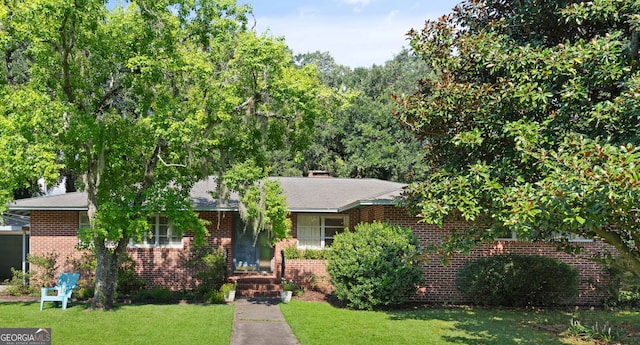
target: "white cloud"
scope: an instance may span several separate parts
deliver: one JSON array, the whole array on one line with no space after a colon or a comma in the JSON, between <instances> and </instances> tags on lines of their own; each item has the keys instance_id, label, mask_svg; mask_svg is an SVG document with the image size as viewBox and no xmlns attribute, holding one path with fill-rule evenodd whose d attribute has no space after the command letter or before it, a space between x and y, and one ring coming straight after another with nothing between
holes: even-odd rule
<instances>
[{"instance_id":1,"label":"white cloud","mask_svg":"<svg viewBox=\"0 0 640 345\"><path fill-rule=\"evenodd\" d=\"M366 6L371 3L371 0L344 0L344 2L350 5Z\"/></svg>"}]
</instances>

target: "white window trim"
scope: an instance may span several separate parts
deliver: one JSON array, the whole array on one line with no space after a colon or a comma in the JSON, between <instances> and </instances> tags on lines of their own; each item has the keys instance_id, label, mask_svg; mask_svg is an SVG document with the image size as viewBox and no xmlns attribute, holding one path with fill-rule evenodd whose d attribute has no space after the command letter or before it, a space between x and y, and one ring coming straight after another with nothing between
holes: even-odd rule
<instances>
[{"instance_id":1,"label":"white window trim","mask_svg":"<svg viewBox=\"0 0 640 345\"><path fill-rule=\"evenodd\" d=\"M148 243L135 242L133 238L129 241L129 247L134 248L183 248L184 244L183 237L180 237L179 243L160 244L160 218L163 217L167 218L167 234L168 238L172 237L174 228L169 219L165 215L161 214L156 214L151 217L153 220L150 231L152 234L154 240L152 244Z\"/></svg>"},{"instance_id":2,"label":"white window trim","mask_svg":"<svg viewBox=\"0 0 640 345\"><path fill-rule=\"evenodd\" d=\"M297 228L297 233L296 240L298 249L323 249L326 247L325 220L328 218L342 218L344 226L344 229L347 229L349 224L349 216L345 214L325 214L305 213L301 213L296 217L298 217ZM313 216L320 217L320 246L311 246L301 245L299 240L300 228L300 224L299 220L301 216Z\"/></svg>"},{"instance_id":3,"label":"white window trim","mask_svg":"<svg viewBox=\"0 0 640 345\"><path fill-rule=\"evenodd\" d=\"M511 237L498 237L494 239L497 241L516 241L518 240L517 235L517 233L512 231L513 232L510 232Z\"/></svg>"},{"instance_id":4,"label":"white window trim","mask_svg":"<svg viewBox=\"0 0 640 345\"><path fill-rule=\"evenodd\" d=\"M563 233L558 232L554 232L551 238L555 240L560 239L565 239L569 242L583 243L587 243L594 242L594 239L590 238L586 238L576 234L567 232Z\"/></svg>"}]
</instances>

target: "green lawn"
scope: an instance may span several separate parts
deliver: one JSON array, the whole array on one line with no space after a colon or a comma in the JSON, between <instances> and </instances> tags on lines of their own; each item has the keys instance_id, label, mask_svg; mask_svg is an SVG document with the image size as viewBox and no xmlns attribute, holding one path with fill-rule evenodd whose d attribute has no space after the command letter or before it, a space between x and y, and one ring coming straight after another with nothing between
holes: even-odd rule
<instances>
[{"instance_id":1,"label":"green lawn","mask_svg":"<svg viewBox=\"0 0 640 345\"><path fill-rule=\"evenodd\" d=\"M281 310L296 336L302 345L325 344L361 344L365 345L382 344L494 344L499 345L522 344L590 344L594 343L571 337L567 334L557 334L565 331L569 328L572 318L580 320L582 325L593 326L597 320L600 326L606 323L612 326L612 332L616 337L612 343L629 344L640 344L640 312L606 312L516 311L485 309L470 309L462 308L440 309L431 308L415 310L379 312L357 311L336 308L328 304L321 303L294 301L281 306Z\"/></svg>"},{"instance_id":2,"label":"green lawn","mask_svg":"<svg viewBox=\"0 0 640 345\"><path fill-rule=\"evenodd\" d=\"M81 305L74 306L64 311L59 308L55 309L52 303L46 303L43 311L39 311L39 303L0 303L0 327L7 328L52 328L52 343L57 345L68 344L217 344L230 344L234 307L230 305L129 305L122 306L111 312L93 311L87 310Z\"/></svg>"}]
</instances>

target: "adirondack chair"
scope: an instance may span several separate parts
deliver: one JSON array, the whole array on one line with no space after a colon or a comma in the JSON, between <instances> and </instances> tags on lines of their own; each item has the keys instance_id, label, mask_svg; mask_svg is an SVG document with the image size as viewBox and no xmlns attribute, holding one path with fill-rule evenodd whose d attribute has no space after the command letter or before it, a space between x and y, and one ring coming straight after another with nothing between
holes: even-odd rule
<instances>
[{"instance_id":1,"label":"adirondack chair","mask_svg":"<svg viewBox=\"0 0 640 345\"><path fill-rule=\"evenodd\" d=\"M57 308L58 303L62 303L62 310L66 309L67 305L70 301L73 289L77 288L76 284L79 278L80 274L78 273L61 273L59 277L57 286L50 288L41 288L41 295L40 310L43 311L44 302L49 301L53 301ZM49 295L49 291L56 291L56 295Z\"/></svg>"}]
</instances>

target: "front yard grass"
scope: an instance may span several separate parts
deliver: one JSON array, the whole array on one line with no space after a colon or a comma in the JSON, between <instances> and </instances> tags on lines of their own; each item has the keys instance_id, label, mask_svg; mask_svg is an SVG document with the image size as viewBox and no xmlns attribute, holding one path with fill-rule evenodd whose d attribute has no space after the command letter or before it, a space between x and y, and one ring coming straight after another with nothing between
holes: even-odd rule
<instances>
[{"instance_id":1,"label":"front yard grass","mask_svg":"<svg viewBox=\"0 0 640 345\"><path fill-rule=\"evenodd\" d=\"M605 324L610 326L614 336L609 344L640 344L640 312L574 311L507 310L472 308L420 308L412 310L384 311L371 312L350 310L337 308L325 303L295 301L281 305L281 310L301 345L326 344L361 344L365 345L380 344L493 344L497 345L524 344L605 344L596 334L580 338L567 333L572 320L579 320L581 325L592 329L598 321L598 328L602 329Z\"/></svg>"},{"instance_id":2,"label":"front yard grass","mask_svg":"<svg viewBox=\"0 0 640 345\"><path fill-rule=\"evenodd\" d=\"M46 303L43 311L39 311L39 302L20 303L12 302L8 303L0 303L0 328L51 328L53 344L219 344L229 345L231 337L234 307L230 305L123 305L110 312L94 311L87 310L83 305L76 305L64 311L60 308L53 308L53 303Z\"/></svg>"}]
</instances>

